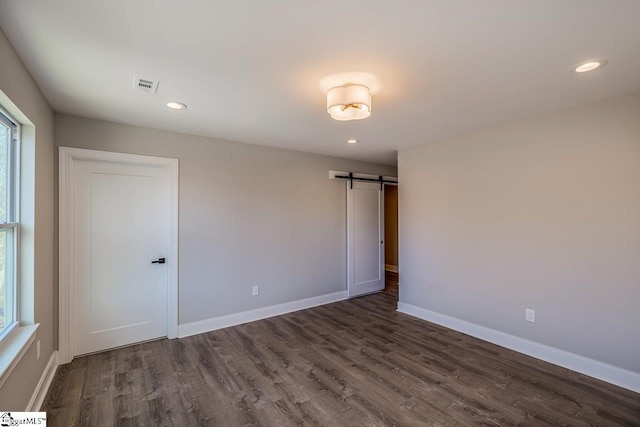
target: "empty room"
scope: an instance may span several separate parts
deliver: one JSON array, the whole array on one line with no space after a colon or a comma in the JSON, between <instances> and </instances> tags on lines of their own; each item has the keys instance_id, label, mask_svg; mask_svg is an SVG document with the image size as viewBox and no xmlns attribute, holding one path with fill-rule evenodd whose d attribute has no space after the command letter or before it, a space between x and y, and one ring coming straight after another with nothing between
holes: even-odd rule
<instances>
[{"instance_id":1,"label":"empty room","mask_svg":"<svg viewBox=\"0 0 640 427\"><path fill-rule=\"evenodd\" d=\"M516 426L640 426L640 0L457 0L341 1L0 0L0 425L69 426Z\"/></svg>"}]
</instances>

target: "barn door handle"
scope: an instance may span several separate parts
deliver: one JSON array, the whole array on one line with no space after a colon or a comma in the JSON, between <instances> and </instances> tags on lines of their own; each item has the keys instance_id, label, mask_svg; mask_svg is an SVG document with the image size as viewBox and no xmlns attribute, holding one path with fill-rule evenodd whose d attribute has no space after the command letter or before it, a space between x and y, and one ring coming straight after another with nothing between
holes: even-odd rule
<instances>
[{"instance_id":1,"label":"barn door handle","mask_svg":"<svg viewBox=\"0 0 640 427\"><path fill-rule=\"evenodd\" d=\"M165 264L166 262L166 258L159 258L158 260L150 262L152 263Z\"/></svg>"}]
</instances>

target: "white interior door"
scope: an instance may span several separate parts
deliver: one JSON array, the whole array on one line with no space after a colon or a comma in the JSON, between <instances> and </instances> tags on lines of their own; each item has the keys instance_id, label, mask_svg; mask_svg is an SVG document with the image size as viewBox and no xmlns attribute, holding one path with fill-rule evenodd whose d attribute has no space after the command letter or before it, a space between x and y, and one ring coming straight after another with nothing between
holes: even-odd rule
<instances>
[{"instance_id":1,"label":"white interior door","mask_svg":"<svg viewBox=\"0 0 640 427\"><path fill-rule=\"evenodd\" d=\"M72 249L73 305L73 355L79 355L160 337L167 336L168 263L153 262L170 255L170 221L171 203L169 173L167 168L153 165L89 160L75 160L73 167L70 208L73 221L71 233Z\"/></svg>"},{"instance_id":2,"label":"white interior door","mask_svg":"<svg viewBox=\"0 0 640 427\"><path fill-rule=\"evenodd\" d=\"M347 181L347 242L348 296L353 297L383 290L385 286L384 263L384 192L380 190L380 183L354 181L351 189L351 183Z\"/></svg>"}]
</instances>

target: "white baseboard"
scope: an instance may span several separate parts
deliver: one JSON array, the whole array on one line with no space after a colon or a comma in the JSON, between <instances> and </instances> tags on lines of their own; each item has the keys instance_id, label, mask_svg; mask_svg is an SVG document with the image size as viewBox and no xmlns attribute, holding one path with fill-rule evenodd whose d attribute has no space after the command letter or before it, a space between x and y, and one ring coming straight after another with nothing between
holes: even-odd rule
<instances>
[{"instance_id":1,"label":"white baseboard","mask_svg":"<svg viewBox=\"0 0 640 427\"><path fill-rule=\"evenodd\" d=\"M398 267L399 266L389 264L385 264L385 271L389 271L397 273L399 272Z\"/></svg>"},{"instance_id":2,"label":"white baseboard","mask_svg":"<svg viewBox=\"0 0 640 427\"><path fill-rule=\"evenodd\" d=\"M546 361L630 390L640 393L640 374L562 350L505 333L423 308L398 301L398 311L472 336L527 355Z\"/></svg>"},{"instance_id":3,"label":"white baseboard","mask_svg":"<svg viewBox=\"0 0 640 427\"><path fill-rule=\"evenodd\" d=\"M54 351L51 356L45 368L30 400L25 411L27 412L38 411L40 410L53 379L58 365L56 364L58 351Z\"/></svg>"},{"instance_id":4,"label":"white baseboard","mask_svg":"<svg viewBox=\"0 0 640 427\"><path fill-rule=\"evenodd\" d=\"M275 316L343 300L347 298L347 291L342 291L285 303L267 307L232 314L178 325L178 337L181 338L207 332L254 321Z\"/></svg>"}]
</instances>

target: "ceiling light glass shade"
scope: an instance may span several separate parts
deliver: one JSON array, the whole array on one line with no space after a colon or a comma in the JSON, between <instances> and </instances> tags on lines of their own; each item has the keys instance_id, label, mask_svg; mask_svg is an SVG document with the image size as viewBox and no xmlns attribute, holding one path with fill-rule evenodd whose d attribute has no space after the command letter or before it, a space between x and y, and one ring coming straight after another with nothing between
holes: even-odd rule
<instances>
[{"instance_id":1,"label":"ceiling light glass shade","mask_svg":"<svg viewBox=\"0 0 640 427\"><path fill-rule=\"evenodd\" d=\"M327 93L327 110L333 119L343 121L364 119L370 116L371 112L371 95L368 87L356 84L347 84L342 86L331 88Z\"/></svg>"}]
</instances>

